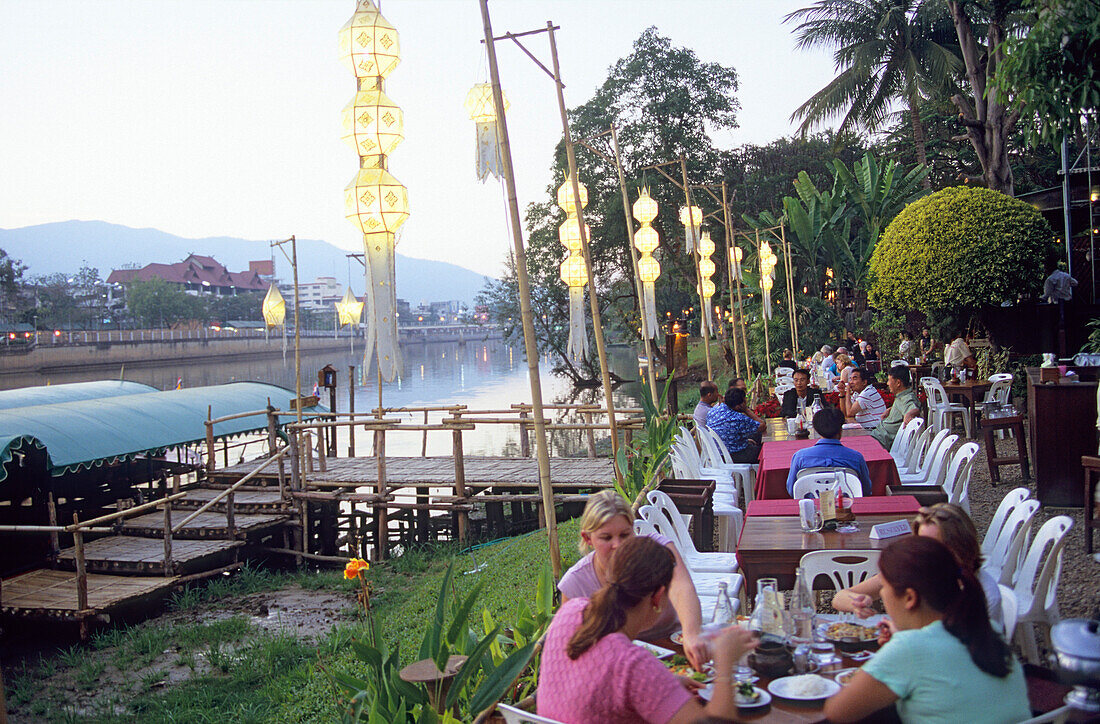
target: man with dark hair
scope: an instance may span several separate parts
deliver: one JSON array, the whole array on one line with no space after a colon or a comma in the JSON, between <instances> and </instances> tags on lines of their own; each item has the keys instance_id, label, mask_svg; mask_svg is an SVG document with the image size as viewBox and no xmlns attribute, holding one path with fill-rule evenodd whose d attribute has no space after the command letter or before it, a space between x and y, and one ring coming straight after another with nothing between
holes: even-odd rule
<instances>
[{"instance_id":1,"label":"man with dark hair","mask_svg":"<svg viewBox=\"0 0 1100 724\"><path fill-rule=\"evenodd\" d=\"M840 409L846 417L851 417L865 429L873 429L879 425L886 412L885 404L880 394L870 382L872 378L869 372L863 367L858 367L851 371L848 383L841 382L839 403Z\"/></svg>"},{"instance_id":2,"label":"man with dark hair","mask_svg":"<svg viewBox=\"0 0 1100 724\"><path fill-rule=\"evenodd\" d=\"M976 370L977 362L972 352L966 342L964 334L961 330L955 330L951 336L951 341L945 350L944 357L944 362L946 366L952 367L957 370L965 367L971 370Z\"/></svg>"},{"instance_id":3,"label":"man with dark hair","mask_svg":"<svg viewBox=\"0 0 1100 724\"><path fill-rule=\"evenodd\" d=\"M852 469L860 478L863 495L870 496L872 492L871 480L866 462L861 453L845 446L841 443L841 433L845 418L843 413L835 407L827 407L814 414L813 427L821 437L813 446L799 450L792 457L790 470L786 484L788 493L793 495L793 487L800 469L812 467L844 467Z\"/></svg>"},{"instance_id":4,"label":"man with dark hair","mask_svg":"<svg viewBox=\"0 0 1100 724\"><path fill-rule=\"evenodd\" d=\"M890 449L896 436L902 425L907 423L919 414L919 406L911 386L912 380L909 366L898 365L891 368L888 372L887 384L890 392L895 396L894 401L887 415L871 434L886 450Z\"/></svg>"},{"instance_id":5,"label":"man with dark hair","mask_svg":"<svg viewBox=\"0 0 1100 724\"><path fill-rule=\"evenodd\" d=\"M783 396L781 413L783 417L792 418L802 414L805 409L812 407L819 396L819 391L809 386L810 380L809 370L799 369L794 371L792 378L795 387L787 391Z\"/></svg>"},{"instance_id":6,"label":"man with dark hair","mask_svg":"<svg viewBox=\"0 0 1100 724\"><path fill-rule=\"evenodd\" d=\"M707 380L700 383L700 401L693 412L693 418L697 427L707 427L706 418L711 408L720 398L718 387L712 380Z\"/></svg>"},{"instance_id":7,"label":"man with dark hair","mask_svg":"<svg viewBox=\"0 0 1100 724\"><path fill-rule=\"evenodd\" d=\"M777 368L788 368L792 370L798 370L798 365L793 358L793 352L789 349L784 349L782 354L783 360L777 364Z\"/></svg>"},{"instance_id":8,"label":"man with dark hair","mask_svg":"<svg viewBox=\"0 0 1100 724\"><path fill-rule=\"evenodd\" d=\"M745 402L745 392L735 388L727 392L724 400L713 407L708 414L707 426L718 435L727 448L734 463L758 463L760 446L752 437L766 430L766 422L749 409Z\"/></svg>"},{"instance_id":9,"label":"man with dark hair","mask_svg":"<svg viewBox=\"0 0 1100 724\"><path fill-rule=\"evenodd\" d=\"M734 389L739 389L747 393L747 383L743 377L735 377L730 380L727 391Z\"/></svg>"}]
</instances>

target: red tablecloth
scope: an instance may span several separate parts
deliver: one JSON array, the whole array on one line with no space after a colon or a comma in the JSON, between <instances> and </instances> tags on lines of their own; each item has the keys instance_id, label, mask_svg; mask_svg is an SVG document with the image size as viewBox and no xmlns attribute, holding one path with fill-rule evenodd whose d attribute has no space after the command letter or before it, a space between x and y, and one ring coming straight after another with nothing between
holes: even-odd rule
<instances>
[{"instance_id":1,"label":"red tablecloth","mask_svg":"<svg viewBox=\"0 0 1100 724\"><path fill-rule=\"evenodd\" d=\"M910 495L899 496L867 497L854 499L852 511L856 515L888 515L892 514L903 515L915 514L920 509L920 503L916 498ZM749 502L746 512L746 517L759 516L797 516L799 513L797 501L789 499L757 500Z\"/></svg>"},{"instance_id":2,"label":"red tablecloth","mask_svg":"<svg viewBox=\"0 0 1100 724\"><path fill-rule=\"evenodd\" d=\"M814 444L813 440L785 440L765 442L761 448L759 469L755 489L755 498L760 499L790 499L785 486L794 452ZM886 496L886 486L901 484L895 461L876 439L868 435L841 438L843 445L862 454L867 463L872 483L872 496Z\"/></svg>"}]
</instances>

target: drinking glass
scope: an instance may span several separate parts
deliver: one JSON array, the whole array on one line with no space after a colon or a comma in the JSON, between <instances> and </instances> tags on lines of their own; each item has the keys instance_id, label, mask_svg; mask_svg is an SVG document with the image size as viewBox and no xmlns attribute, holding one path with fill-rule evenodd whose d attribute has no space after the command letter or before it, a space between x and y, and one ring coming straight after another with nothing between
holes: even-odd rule
<instances>
[{"instance_id":1,"label":"drinking glass","mask_svg":"<svg viewBox=\"0 0 1100 724\"><path fill-rule=\"evenodd\" d=\"M807 520L801 522L802 531L806 533L812 533L819 532L823 527L823 521L821 512L819 509L815 509L811 517Z\"/></svg>"}]
</instances>

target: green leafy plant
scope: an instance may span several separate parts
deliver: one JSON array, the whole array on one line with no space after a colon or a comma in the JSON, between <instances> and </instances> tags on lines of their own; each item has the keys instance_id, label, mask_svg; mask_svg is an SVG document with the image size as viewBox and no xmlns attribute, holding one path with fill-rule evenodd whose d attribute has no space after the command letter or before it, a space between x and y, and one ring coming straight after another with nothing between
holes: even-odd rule
<instances>
[{"instance_id":1,"label":"green leafy plant","mask_svg":"<svg viewBox=\"0 0 1100 724\"><path fill-rule=\"evenodd\" d=\"M615 489L630 504L636 508L645 503L645 494L657 484L668 463L672 444L678 428L678 418L667 413L667 398L674 377L671 373L666 381L659 401L655 403L647 386L642 387L642 405L645 418L645 427L633 439L629 445L620 445L615 461L623 482L615 481Z\"/></svg>"},{"instance_id":2,"label":"green leafy plant","mask_svg":"<svg viewBox=\"0 0 1100 724\"><path fill-rule=\"evenodd\" d=\"M1088 322L1086 326L1091 330L1089 336L1080 351L1084 353L1100 353L1100 318L1094 318Z\"/></svg>"}]
</instances>

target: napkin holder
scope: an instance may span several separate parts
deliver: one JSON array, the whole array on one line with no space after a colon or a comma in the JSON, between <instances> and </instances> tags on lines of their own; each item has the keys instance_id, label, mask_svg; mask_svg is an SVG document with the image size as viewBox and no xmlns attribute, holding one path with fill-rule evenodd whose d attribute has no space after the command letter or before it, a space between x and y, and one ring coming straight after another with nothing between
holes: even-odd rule
<instances>
[{"instance_id":1,"label":"napkin holder","mask_svg":"<svg viewBox=\"0 0 1100 724\"><path fill-rule=\"evenodd\" d=\"M912 532L909 522L905 520L898 520L877 524L872 527L869 534L869 538L873 540L879 540L908 534Z\"/></svg>"}]
</instances>

